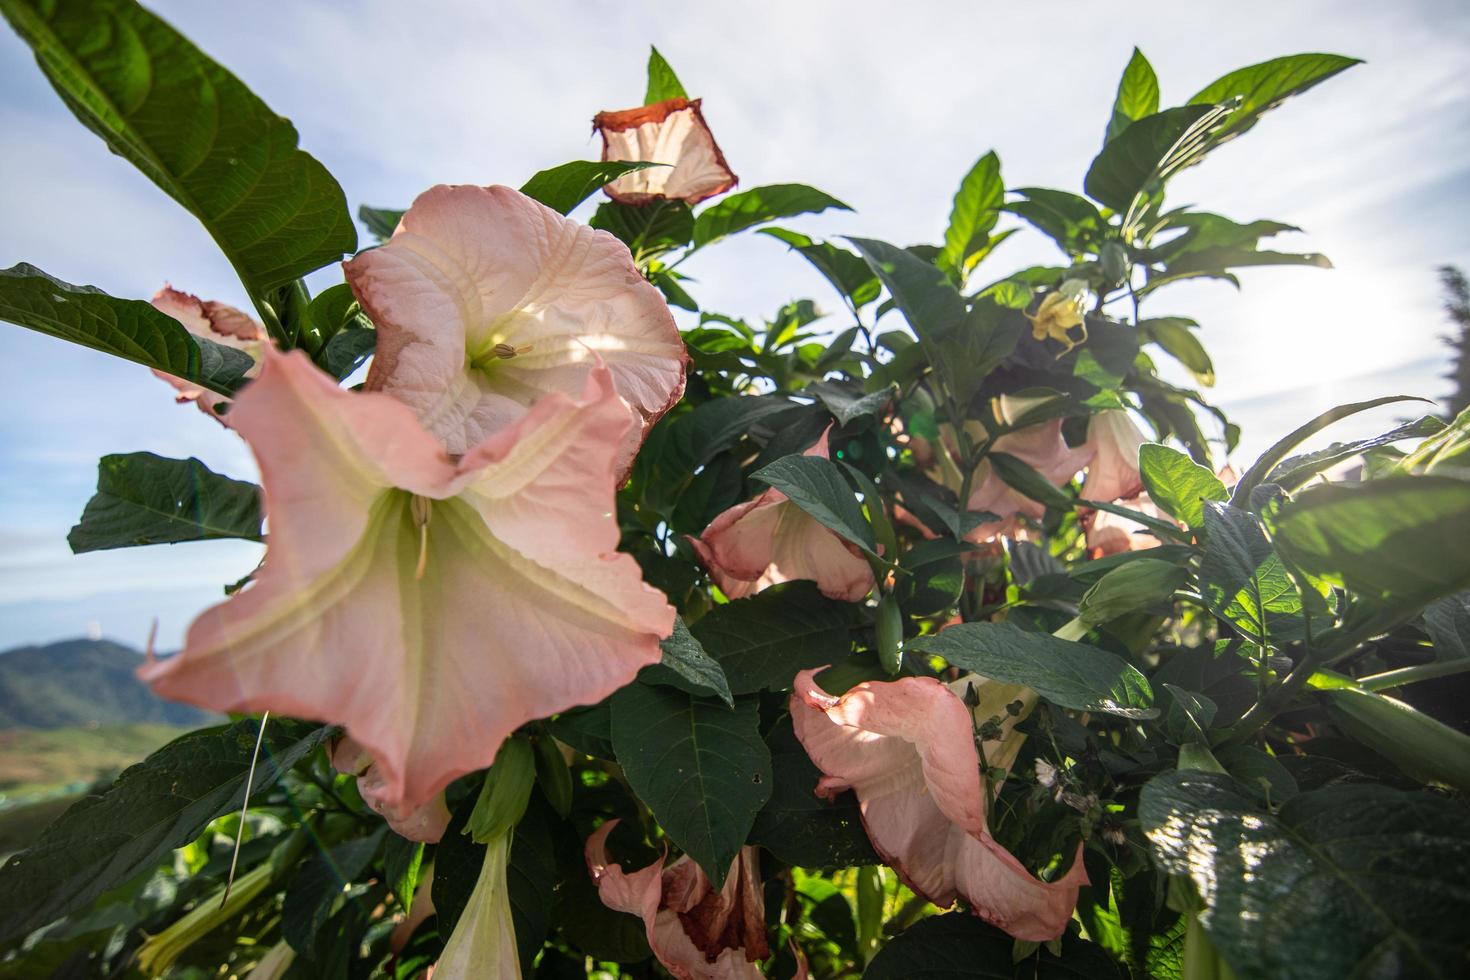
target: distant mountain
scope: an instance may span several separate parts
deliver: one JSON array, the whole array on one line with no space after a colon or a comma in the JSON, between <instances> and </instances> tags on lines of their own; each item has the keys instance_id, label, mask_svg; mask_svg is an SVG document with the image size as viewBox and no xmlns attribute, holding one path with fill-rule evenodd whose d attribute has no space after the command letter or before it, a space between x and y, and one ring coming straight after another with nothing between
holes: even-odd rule
<instances>
[{"instance_id":1,"label":"distant mountain","mask_svg":"<svg viewBox=\"0 0 1470 980\"><path fill-rule=\"evenodd\" d=\"M21 647L0 654L0 729L21 728L49 729L82 726L106 726L145 723L195 727L211 722L216 716L190 706L160 700L134 674L144 658L140 652L110 641L79 639L38 646Z\"/></svg>"}]
</instances>

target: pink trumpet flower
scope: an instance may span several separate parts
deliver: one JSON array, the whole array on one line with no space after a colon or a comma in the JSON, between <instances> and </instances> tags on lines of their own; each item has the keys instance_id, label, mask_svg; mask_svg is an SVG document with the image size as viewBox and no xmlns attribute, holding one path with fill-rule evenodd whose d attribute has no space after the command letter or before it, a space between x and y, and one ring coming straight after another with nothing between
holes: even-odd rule
<instances>
[{"instance_id":1,"label":"pink trumpet flower","mask_svg":"<svg viewBox=\"0 0 1470 980\"><path fill-rule=\"evenodd\" d=\"M1086 446L1092 453L1081 492L1082 499L1110 502L1138 496L1144 489L1139 470L1139 451L1147 439L1125 410L1115 409L1100 412L1092 416L1089 423Z\"/></svg>"},{"instance_id":2,"label":"pink trumpet flower","mask_svg":"<svg viewBox=\"0 0 1470 980\"><path fill-rule=\"evenodd\" d=\"M626 174L606 186L608 196L621 204L642 205L661 200L680 200L692 205L732 189L739 180L730 169L703 116L699 99L676 98L637 108L599 113L593 120L594 129L602 136L604 161L647 161L669 165L652 167Z\"/></svg>"},{"instance_id":3,"label":"pink trumpet flower","mask_svg":"<svg viewBox=\"0 0 1470 980\"><path fill-rule=\"evenodd\" d=\"M687 854L666 867L662 857L642 870L626 874L618 864L609 863L605 841L619 821L611 819L600 826L586 841L585 854L590 872L605 906L643 918L649 943L659 961L678 980L761 980L759 962L771 955L766 935L757 849L752 846L743 847L731 866L723 887L716 892L702 869Z\"/></svg>"},{"instance_id":4,"label":"pink trumpet flower","mask_svg":"<svg viewBox=\"0 0 1470 980\"><path fill-rule=\"evenodd\" d=\"M699 538L688 539L717 586L731 599L741 598L772 584L797 579L813 580L824 595L834 599L852 602L861 600L875 585L871 567L857 549L820 523L774 487L754 499L732 507L715 518ZM826 432L804 455L827 459L829 454Z\"/></svg>"},{"instance_id":5,"label":"pink trumpet flower","mask_svg":"<svg viewBox=\"0 0 1470 980\"><path fill-rule=\"evenodd\" d=\"M343 264L348 283L379 331L366 389L386 392L411 407L423 426L457 456L524 417L539 398L552 392L577 397L595 364L604 363L637 424L621 439L618 472L625 472L647 429L683 395L687 354L671 314L660 293L638 272L626 247L612 235L572 221L512 188L439 185L419 195L386 245L363 252Z\"/></svg>"},{"instance_id":6,"label":"pink trumpet flower","mask_svg":"<svg viewBox=\"0 0 1470 980\"><path fill-rule=\"evenodd\" d=\"M1061 420L1057 419L1021 428L996 438L990 451L1007 453L1030 465L1049 481L1059 486L1067 484L1091 458L1092 450L1088 447L1073 449L1067 446L1061 435ZM969 541L980 543L1015 532L1020 514L1037 520L1045 514L1045 505L1028 497L1002 480L988 460L982 460L976 470L968 505L969 510L994 512L1001 520L979 525L966 536Z\"/></svg>"},{"instance_id":7,"label":"pink trumpet flower","mask_svg":"<svg viewBox=\"0 0 1470 980\"><path fill-rule=\"evenodd\" d=\"M981 771L972 714L958 692L929 677L907 677L891 682L862 682L840 697L829 695L815 683L816 670L798 673L789 705L796 734L823 775L815 791L827 800L849 789L856 793L865 827L875 849L916 893L945 908L962 897L976 915L1019 939L1041 942L1060 937L1074 908L1079 887L1087 881L1079 847L1069 872L1057 882L1045 883L1032 876L987 830L988 793ZM1016 721L1004 711L1003 704L1019 694L1023 704L1035 695L1018 688L970 678L980 685L981 714L1000 702L1002 738L985 742L987 765L1009 765L1014 759L1019 737L1005 729Z\"/></svg>"},{"instance_id":8,"label":"pink trumpet flower","mask_svg":"<svg viewBox=\"0 0 1470 980\"><path fill-rule=\"evenodd\" d=\"M490 765L504 740L519 724L607 696L660 657L659 639L672 631L674 612L660 592L643 583L636 561L617 552L613 476L618 446L632 421L606 367L591 368L580 401L559 393L546 395L518 421L454 459L394 398L341 390L301 353L267 350L261 376L236 398L231 425L253 447L262 476L270 526L266 559L251 585L195 619L180 655L143 665L139 673L160 695L223 711L271 711L342 724L382 771L382 804L411 810L428 802L455 777Z\"/></svg>"},{"instance_id":9,"label":"pink trumpet flower","mask_svg":"<svg viewBox=\"0 0 1470 980\"><path fill-rule=\"evenodd\" d=\"M396 834L406 839L426 843L437 843L441 840L451 818L442 792L418 807L408 808L393 805L387 797L388 786L381 769L366 750L349 736L340 736L331 750L331 764L337 771L356 776L359 794L368 806L383 817Z\"/></svg>"},{"instance_id":10,"label":"pink trumpet flower","mask_svg":"<svg viewBox=\"0 0 1470 980\"><path fill-rule=\"evenodd\" d=\"M175 289L167 283L152 298L151 305L176 320L195 336L242 351L256 360L256 367L246 374L251 377L258 373L263 347L270 344L265 331L251 316L235 308L215 301L204 301L193 295ZM154 370L153 374L177 388L179 403L192 402L207 415L221 422L219 407L229 403L229 398L162 371Z\"/></svg>"}]
</instances>

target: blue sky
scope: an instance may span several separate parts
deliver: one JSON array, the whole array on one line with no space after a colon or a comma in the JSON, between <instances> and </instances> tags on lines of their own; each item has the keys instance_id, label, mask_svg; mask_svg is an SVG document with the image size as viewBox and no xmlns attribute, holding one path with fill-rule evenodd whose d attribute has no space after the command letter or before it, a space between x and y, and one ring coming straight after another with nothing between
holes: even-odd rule
<instances>
[{"instance_id":1,"label":"blue sky","mask_svg":"<svg viewBox=\"0 0 1470 980\"><path fill-rule=\"evenodd\" d=\"M982 152L998 150L1007 184L1076 187L1101 138L1116 79L1136 43L1157 67L1168 106L1230 69L1279 55L1314 50L1354 55L1368 62L1283 108L1176 182L1170 196L1242 219L1271 217L1306 228L1278 245L1329 254L1336 270L1248 270L1241 293L1223 285L1184 285L1155 299L1152 312L1197 317L1220 376L1214 395L1247 430L1239 463L1315 412L1339 402L1398 392L1443 396L1445 363L1435 265L1470 262L1470 75L1470 8L1457 0L1128 5L1069 3L915 2L894 20L877 0L684 5L545 2L538 4L298 0L223 5L168 0L151 5L297 124L304 145L337 175L351 202L401 207L433 182L519 183L536 170L598 152L588 122L596 111L640 103L647 44L657 44L698 97L744 187L795 180L821 187L858 211L800 222L813 234L855 233L907 243L939 238L958 179ZM258 549L238 543L206 543L71 556L63 539L91 493L99 454L143 450L197 458L232 476L254 475L249 451L140 368L0 324L0 648L94 632L140 646L155 615L163 649L176 646L190 617L255 564ZM227 266L197 223L71 119L15 36L0 34L0 266L28 260L61 278L144 299L166 281L206 297L247 305ZM705 308L753 317L801 295L832 305L820 279L775 242L748 235L687 263ZM1057 257L1039 235L1022 233L992 259L994 273ZM1401 415L1393 408L1335 431L1342 438ZM316 276L318 287L340 280L330 269Z\"/></svg>"}]
</instances>

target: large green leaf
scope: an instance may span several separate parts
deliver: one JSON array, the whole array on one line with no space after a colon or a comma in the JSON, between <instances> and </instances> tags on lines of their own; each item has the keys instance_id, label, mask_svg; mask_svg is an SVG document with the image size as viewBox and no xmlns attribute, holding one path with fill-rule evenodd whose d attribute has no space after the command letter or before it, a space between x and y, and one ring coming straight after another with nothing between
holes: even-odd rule
<instances>
[{"instance_id":1,"label":"large green leaf","mask_svg":"<svg viewBox=\"0 0 1470 980\"><path fill-rule=\"evenodd\" d=\"M667 687L655 687L636 682L620 690L612 698L612 738L615 752L630 785L674 842L697 861L718 889L722 884L759 811L771 794L771 756L759 733L759 704L752 697L738 700L734 709Z\"/></svg>"},{"instance_id":2,"label":"large green leaf","mask_svg":"<svg viewBox=\"0 0 1470 980\"><path fill-rule=\"evenodd\" d=\"M1160 94L1159 85L1154 69L1139 49L1135 47L1128 63L1120 80L1105 135L1104 144L1113 140L1135 121L1154 114L1158 111Z\"/></svg>"},{"instance_id":3,"label":"large green leaf","mask_svg":"<svg viewBox=\"0 0 1470 980\"><path fill-rule=\"evenodd\" d=\"M714 694L733 707L733 697L723 670L690 632L681 617L676 617L673 634L661 642L662 657L660 663L645 668L640 674L640 679L647 683L661 683L673 686L692 694Z\"/></svg>"},{"instance_id":4,"label":"large green leaf","mask_svg":"<svg viewBox=\"0 0 1470 980\"><path fill-rule=\"evenodd\" d=\"M1139 458L1140 475L1151 500L1164 511L1191 527L1199 527L1204 521L1204 500L1225 501L1230 495L1221 481L1208 469L1196 463L1187 456L1169 447L1154 443L1146 443L1141 447Z\"/></svg>"},{"instance_id":5,"label":"large green leaf","mask_svg":"<svg viewBox=\"0 0 1470 980\"><path fill-rule=\"evenodd\" d=\"M1056 705L1077 710L1100 711L1128 718L1151 718L1158 714L1148 680L1137 670L1112 653L1090 646L1062 639L1043 633L1026 631L1007 623L965 623L907 641L907 650L939 656L954 666L1003 682L1028 686Z\"/></svg>"},{"instance_id":6,"label":"large green leaf","mask_svg":"<svg viewBox=\"0 0 1470 980\"><path fill-rule=\"evenodd\" d=\"M957 278L968 270L969 258L989 245L990 231L995 226L1004 197L1005 190L1000 171L1000 160L992 150L980 158L964 178L955 196L937 264Z\"/></svg>"},{"instance_id":7,"label":"large green leaf","mask_svg":"<svg viewBox=\"0 0 1470 980\"><path fill-rule=\"evenodd\" d=\"M1228 138L1241 133L1253 126L1263 113L1275 107L1289 97L1302 93L1333 76L1362 61L1333 54L1308 53L1282 57L1233 71L1211 83L1193 96L1188 102L1197 105L1217 105L1239 98L1240 102L1227 118L1218 138Z\"/></svg>"},{"instance_id":8,"label":"large green leaf","mask_svg":"<svg viewBox=\"0 0 1470 980\"><path fill-rule=\"evenodd\" d=\"M1275 521L1274 538L1283 554L1302 569L1323 576L1365 596L1394 601L1406 607L1427 603L1470 586L1470 481L1442 476L1384 478L1359 485L1331 484L1314 487L1283 506Z\"/></svg>"},{"instance_id":9,"label":"large green leaf","mask_svg":"<svg viewBox=\"0 0 1470 980\"><path fill-rule=\"evenodd\" d=\"M1374 785L1340 785L1292 796L1274 815L1258 806L1229 776L1194 771L1173 771L1154 778L1143 789L1138 813L1159 864L1170 873L1190 878L1206 905L1201 921L1238 976L1304 980L1338 980L1345 977L1463 977L1466 917L1470 910L1470 825L1463 805L1425 793L1405 793Z\"/></svg>"},{"instance_id":10,"label":"large green leaf","mask_svg":"<svg viewBox=\"0 0 1470 980\"><path fill-rule=\"evenodd\" d=\"M1126 212L1136 195L1150 191L1165 164L1193 135L1197 123L1212 110L1210 106L1184 106L1158 112L1133 122L1119 136L1108 143L1092 162L1084 180L1084 191L1095 200L1118 212Z\"/></svg>"},{"instance_id":11,"label":"large green leaf","mask_svg":"<svg viewBox=\"0 0 1470 980\"><path fill-rule=\"evenodd\" d=\"M636 207L608 200L599 205L589 223L592 227L607 231L626 244L636 260L642 261L689 244L693 237L695 219L689 205L679 201L660 200L650 204Z\"/></svg>"},{"instance_id":12,"label":"large green leaf","mask_svg":"<svg viewBox=\"0 0 1470 980\"><path fill-rule=\"evenodd\" d=\"M130 0L77 0L65 4L35 0L0 0L0 10L34 51L38 63L68 108L115 152L129 161L203 222L259 306L268 292L356 250L357 238L342 189L318 161L297 147L297 133L289 121L276 115L243 84L162 20Z\"/></svg>"},{"instance_id":13,"label":"large green leaf","mask_svg":"<svg viewBox=\"0 0 1470 980\"><path fill-rule=\"evenodd\" d=\"M647 64L647 85L643 104L648 105L676 98L688 98L687 93L671 66L655 47L650 46L650 52Z\"/></svg>"},{"instance_id":14,"label":"large green leaf","mask_svg":"<svg viewBox=\"0 0 1470 980\"><path fill-rule=\"evenodd\" d=\"M172 850L193 841L215 817L240 809L260 723L255 718L186 734L123 772L111 787L72 806L30 848L11 857L0 871L0 940L16 937L90 904L98 895L151 869ZM269 722L251 787L252 798L261 794L337 730L277 719Z\"/></svg>"},{"instance_id":15,"label":"large green leaf","mask_svg":"<svg viewBox=\"0 0 1470 980\"><path fill-rule=\"evenodd\" d=\"M804 234L780 227L765 227L758 232L782 241L812 264L855 307L859 308L877 299L882 287L877 278L860 256L827 242L814 240Z\"/></svg>"},{"instance_id":16,"label":"large green leaf","mask_svg":"<svg viewBox=\"0 0 1470 980\"><path fill-rule=\"evenodd\" d=\"M105 456L99 461L97 492L86 506L78 524L71 529L67 539L74 553L155 544L227 538L261 541L262 518L260 488L252 483L227 478L211 471L199 459L175 460L144 452Z\"/></svg>"},{"instance_id":17,"label":"large green leaf","mask_svg":"<svg viewBox=\"0 0 1470 980\"><path fill-rule=\"evenodd\" d=\"M963 297L941 269L906 250L875 239L849 239L881 280L917 336L930 363L959 401L964 402L978 389L988 373L1013 350L1027 323L1017 311L1002 307L990 299L979 298L968 311Z\"/></svg>"},{"instance_id":18,"label":"large green leaf","mask_svg":"<svg viewBox=\"0 0 1470 980\"><path fill-rule=\"evenodd\" d=\"M178 322L144 301L117 299L92 286L76 286L54 278L34 266L23 263L0 271L0 319L70 342L142 364L183 379L220 394L231 395L246 381L246 374L255 364L245 352L193 336Z\"/></svg>"},{"instance_id":19,"label":"large green leaf","mask_svg":"<svg viewBox=\"0 0 1470 980\"><path fill-rule=\"evenodd\" d=\"M570 213L577 205L608 183L628 173L664 164L647 162L617 161L593 161L577 160L536 173L520 188L521 192L563 215Z\"/></svg>"},{"instance_id":20,"label":"large green leaf","mask_svg":"<svg viewBox=\"0 0 1470 980\"><path fill-rule=\"evenodd\" d=\"M1435 416L1422 416L1415 420L1401 424L1388 431L1373 437L1344 443L1335 443L1321 450L1290 457L1277 464L1264 479L1265 483L1275 484L1287 491L1293 491L1319 473L1337 464L1374 449L1407 439L1430 437L1444 431L1445 423Z\"/></svg>"},{"instance_id":21,"label":"large green leaf","mask_svg":"<svg viewBox=\"0 0 1470 980\"><path fill-rule=\"evenodd\" d=\"M1361 402L1340 405L1320 414L1276 442L1259 457L1239 480L1232 493L1232 500L1244 501L1249 499L1251 491L1255 489L1288 453L1304 441L1335 422L1361 412L1402 401L1428 401L1414 396L1399 395L1382 397Z\"/></svg>"},{"instance_id":22,"label":"large green leaf","mask_svg":"<svg viewBox=\"0 0 1470 980\"><path fill-rule=\"evenodd\" d=\"M1254 513L1209 500L1205 503L1204 520L1207 542L1199 573L1201 593L1211 611L1228 622L1256 644L1274 646L1301 640L1306 632L1302 596L1267 539Z\"/></svg>"},{"instance_id":23,"label":"large green leaf","mask_svg":"<svg viewBox=\"0 0 1470 980\"><path fill-rule=\"evenodd\" d=\"M693 230L693 247L698 248L756 225L783 218L809 213L818 213L828 209L851 210L846 204L817 189L801 184L776 184L758 187L726 197L701 211L695 220Z\"/></svg>"},{"instance_id":24,"label":"large green leaf","mask_svg":"<svg viewBox=\"0 0 1470 980\"><path fill-rule=\"evenodd\" d=\"M314 939L332 913L335 899L367 869L384 841L388 829L384 826L366 836L346 841L318 854L304 863L285 892L282 904L282 937L298 954L309 955Z\"/></svg>"},{"instance_id":25,"label":"large green leaf","mask_svg":"<svg viewBox=\"0 0 1470 980\"><path fill-rule=\"evenodd\" d=\"M864 980L1120 980L1125 974L1103 947L1070 934L1059 939L1060 956L1043 949L1017 962L1014 954L1018 941L968 912L956 911L923 919L887 943L863 974Z\"/></svg>"},{"instance_id":26,"label":"large green leaf","mask_svg":"<svg viewBox=\"0 0 1470 980\"><path fill-rule=\"evenodd\" d=\"M1470 658L1470 592L1460 592L1435 601L1427 606L1423 615L1425 627L1433 643L1436 657L1441 660Z\"/></svg>"},{"instance_id":27,"label":"large green leaf","mask_svg":"<svg viewBox=\"0 0 1470 980\"><path fill-rule=\"evenodd\" d=\"M734 694L752 693L764 689L782 690L790 687L797 671L833 664L847 657L851 648L851 632L855 622L854 606L823 597L813 582L795 581L768 588L751 597L715 607L695 624L691 631L709 655L719 663Z\"/></svg>"},{"instance_id":28,"label":"large green leaf","mask_svg":"<svg viewBox=\"0 0 1470 980\"><path fill-rule=\"evenodd\" d=\"M876 555L876 546L872 527L864 515L853 491L835 463L817 456L789 455L773 462L752 475L752 479L766 484L779 491L817 521L869 554Z\"/></svg>"}]
</instances>

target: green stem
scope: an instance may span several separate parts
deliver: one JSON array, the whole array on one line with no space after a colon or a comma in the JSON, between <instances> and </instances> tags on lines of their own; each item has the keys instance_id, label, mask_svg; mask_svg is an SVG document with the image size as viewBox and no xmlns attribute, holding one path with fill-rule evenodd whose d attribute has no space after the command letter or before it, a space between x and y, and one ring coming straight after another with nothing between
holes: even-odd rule
<instances>
[{"instance_id":1,"label":"green stem","mask_svg":"<svg viewBox=\"0 0 1470 980\"><path fill-rule=\"evenodd\" d=\"M1470 671L1470 657L1461 659L1440 661L1393 670L1361 678L1357 681L1361 687L1369 691L1381 691L1409 684Z\"/></svg>"}]
</instances>

